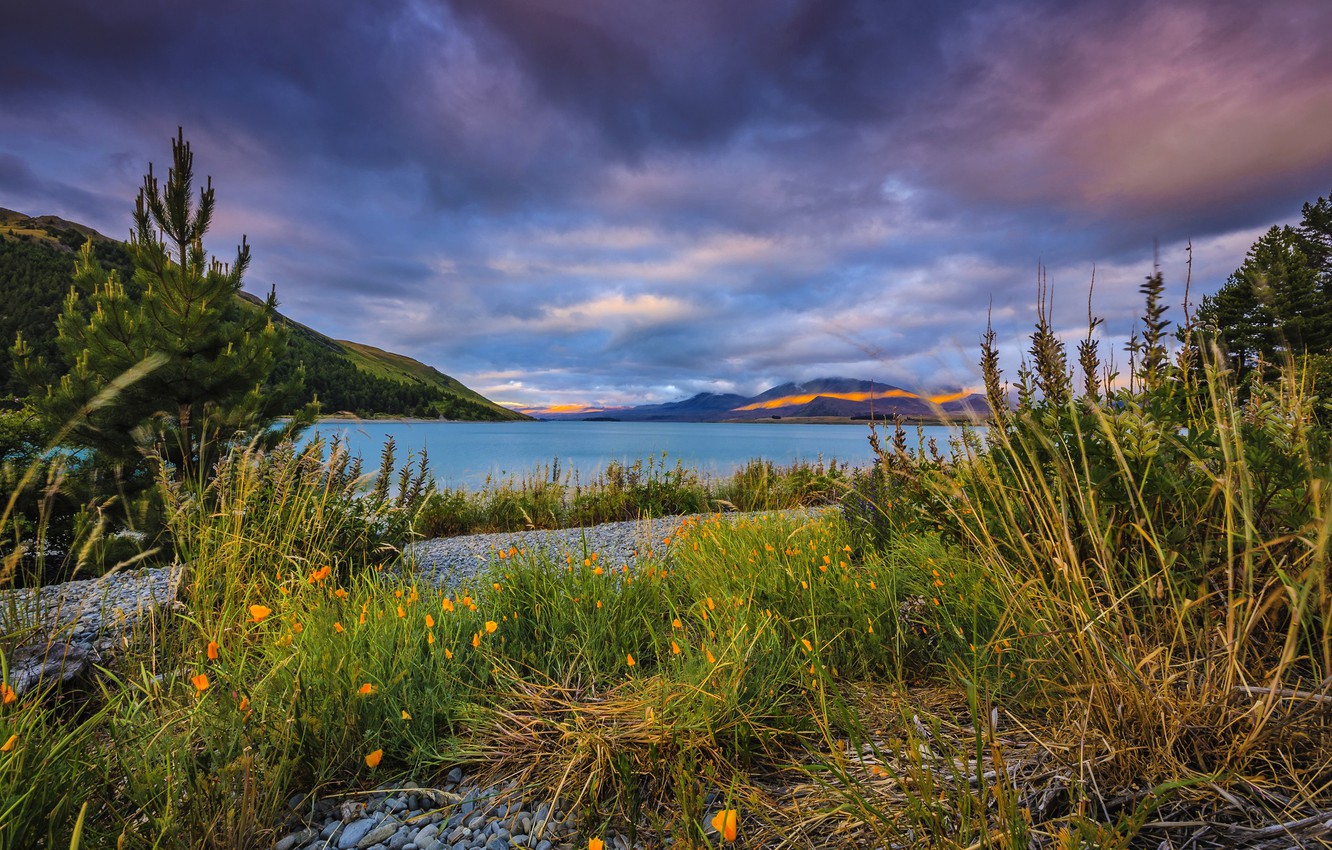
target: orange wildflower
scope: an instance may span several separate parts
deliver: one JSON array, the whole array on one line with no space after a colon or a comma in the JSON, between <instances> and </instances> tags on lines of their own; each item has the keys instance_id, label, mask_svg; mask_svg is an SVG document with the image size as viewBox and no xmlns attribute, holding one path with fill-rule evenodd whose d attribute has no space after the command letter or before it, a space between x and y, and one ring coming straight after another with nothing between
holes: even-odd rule
<instances>
[{"instance_id":1,"label":"orange wildflower","mask_svg":"<svg viewBox=\"0 0 1332 850\"><path fill-rule=\"evenodd\" d=\"M335 597L342 599L347 598L349 594L346 590L342 588L338 588L334 593Z\"/></svg>"},{"instance_id":2,"label":"orange wildflower","mask_svg":"<svg viewBox=\"0 0 1332 850\"><path fill-rule=\"evenodd\" d=\"M441 607L446 612L455 612L455 607L451 600L447 597L442 598Z\"/></svg>"},{"instance_id":3,"label":"orange wildflower","mask_svg":"<svg viewBox=\"0 0 1332 850\"><path fill-rule=\"evenodd\" d=\"M268 606L257 604L249 606L249 612L251 616L251 621L257 623L261 621L273 612Z\"/></svg>"},{"instance_id":4,"label":"orange wildflower","mask_svg":"<svg viewBox=\"0 0 1332 850\"><path fill-rule=\"evenodd\" d=\"M191 678L191 682L200 694L210 686L210 684L207 674L201 673Z\"/></svg>"},{"instance_id":5,"label":"orange wildflower","mask_svg":"<svg viewBox=\"0 0 1332 850\"><path fill-rule=\"evenodd\" d=\"M710 650L705 648L706 655L707 659L710 664L715 664L716 660L713 654Z\"/></svg>"},{"instance_id":6,"label":"orange wildflower","mask_svg":"<svg viewBox=\"0 0 1332 850\"><path fill-rule=\"evenodd\" d=\"M673 654L677 655L681 654L681 649L676 641L672 640L671 645Z\"/></svg>"},{"instance_id":7,"label":"orange wildflower","mask_svg":"<svg viewBox=\"0 0 1332 850\"><path fill-rule=\"evenodd\" d=\"M217 660L219 656L219 644L215 641L210 641L207 645L206 653L208 660Z\"/></svg>"},{"instance_id":8,"label":"orange wildflower","mask_svg":"<svg viewBox=\"0 0 1332 850\"><path fill-rule=\"evenodd\" d=\"M435 637L433 632L429 632L427 636L427 642L429 645L433 645L435 641Z\"/></svg>"},{"instance_id":9,"label":"orange wildflower","mask_svg":"<svg viewBox=\"0 0 1332 850\"><path fill-rule=\"evenodd\" d=\"M5 682L4 684L0 684L0 698L3 702L3 704L12 704L17 698L17 694L13 688Z\"/></svg>"},{"instance_id":10,"label":"orange wildflower","mask_svg":"<svg viewBox=\"0 0 1332 850\"><path fill-rule=\"evenodd\" d=\"M408 721L412 719L410 714L405 710L401 710L401 719L404 721Z\"/></svg>"},{"instance_id":11,"label":"orange wildflower","mask_svg":"<svg viewBox=\"0 0 1332 850\"><path fill-rule=\"evenodd\" d=\"M0 748L0 752L4 752L7 753L12 751L16 746L19 739L17 734L12 734Z\"/></svg>"},{"instance_id":12,"label":"orange wildflower","mask_svg":"<svg viewBox=\"0 0 1332 850\"><path fill-rule=\"evenodd\" d=\"M445 657L450 660L453 658L453 654L450 649L446 648L445 651Z\"/></svg>"},{"instance_id":13,"label":"orange wildflower","mask_svg":"<svg viewBox=\"0 0 1332 850\"><path fill-rule=\"evenodd\" d=\"M426 614L424 620L425 624L427 628L433 628L435 622L433 616L429 614Z\"/></svg>"},{"instance_id":14,"label":"orange wildflower","mask_svg":"<svg viewBox=\"0 0 1332 850\"><path fill-rule=\"evenodd\" d=\"M498 628L498 624L494 621L486 621L485 626L485 630L487 634L491 634L495 632Z\"/></svg>"},{"instance_id":15,"label":"orange wildflower","mask_svg":"<svg viewBox=\"0 0 1332 850\"><path fill-rule=\"evenodd\" d=\"M627 666L631 667L635 666L636 662L632 654L627 652Z\"/></svg>"},{"instance_id":16,"label":"orange wildflower","mask_svg":"<svg viewBox=\"0 0 1332 850\"><path fill-rule=\"evenodd\" d=\"M479 648L480 642L481 634L482 633L478 632L474 634L471 644L473 648Z\"/></svg>"},{"instance_id":17,"label":"orange wildflower","mask_svg":"<svg viewBox=\"0 0 1332 850\"><path fill-rule=\"evenodd\" d=\"M603 840L594 836L593 838L589 839L588 846L588 850L604 850L605 844Z\"/></svg>"},{"instance_id":18,"label":"orange wildflower","mask_svg":"<svg viewBox=\"0 0 1332 850\"><path fill-rule=\"evenodd\" d=\"M310 583L314 583L321 582L328 578L331 573L331 567L326 565L316 570L310 575L309 580Z\"/></svg>"},{"instance_id":19,"label":"orange wildflower","mask_svg":"<svg viewBox=\"0 0 1332 850\"><path fill-rule=\"evenodd\" d=\"M365 762L371 769L376 768L382 759L383 753L383 749L377 749L365 756Z\"/></svg>"},{"instance_id":20,"label":"orange wildflower","mask_svg":"<svg viewBox=\"0 0 1332 850\"><path fill-rule=\"evenodd\" d=\"M333 625L335 632L340 633L344 633L344 628L340 622L335 622Z\"/></svg>"},{"instance_id":21,"label":"orange wildflower","mask_svg":"<svg viewBox=\"0 0 1332 850\"><path fill-rule=\"evenodd\" d=\"M359 688L358 693L361 695L370 695L374 693L375 688L370 682L366 682Z\"/></svg>"},{"instance_id":22,"label":"orange wildflower","mask_svg":"<svg viewBox=\"0 0 1332 850\"><path fill-rule=\"evenodd\" d=\"M737 836L738 826L738 811L733 809L720 810L713 818L711 822L713 827L726 842L734 842Z\"/></svg>"},{"instance_id":23,"label":"orange wildflower","mask_svg":"<svg viewBox=\"0 0 1332 850\"><path fill-rule=\"evenodd\" d=\"M397 615L400 619L405 617L405 609L400 605L396 609Z\"/></svg>"}]
</instances>

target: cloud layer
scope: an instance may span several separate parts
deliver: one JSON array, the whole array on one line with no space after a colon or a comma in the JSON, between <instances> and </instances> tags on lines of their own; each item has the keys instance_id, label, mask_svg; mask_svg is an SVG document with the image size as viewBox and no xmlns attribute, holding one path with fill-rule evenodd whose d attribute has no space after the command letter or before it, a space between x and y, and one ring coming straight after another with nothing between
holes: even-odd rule
<instances>
[{"instance_id":1,"label":"cloud layer","mask_svg":"<svg viewBox=\"0 0 1332 850\"><path fill-rule=\"evenodd\" d=\"M326 332L417 356L502 401L531 404L667 401L701 390L753 392L776 383L837 373L937 392L976 384L976 346L988 311L1014 359L1030 326L1037 263L1049 268L1060 326L1081 334L1093 264L1097 310L1112 341L1129 334L1156 241L1169 282L1182 289L1186 241L1192 239L1194 292L1216 289L1263 227L1298 216L1299 204L1332 191L1332 61L1321 34L1332 31L1332 7L1322 0L1125 2L880 2L876 0L670 0L494 0L173 4L156 0L97 5L60 0L9 10L0 37L0 206L76 219L114 236L127 233L133 196L147 162L165 163L178 124L219 191L212 251L224 256L245 232L253 245L252 291L276 284L287 313Z\"/></svg>"}]
</instances>

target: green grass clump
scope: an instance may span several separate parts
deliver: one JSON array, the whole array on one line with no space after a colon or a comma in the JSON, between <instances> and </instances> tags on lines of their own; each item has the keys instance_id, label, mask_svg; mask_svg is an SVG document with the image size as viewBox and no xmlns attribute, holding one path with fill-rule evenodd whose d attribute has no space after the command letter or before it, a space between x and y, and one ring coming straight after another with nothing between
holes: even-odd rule
<instances>
[{"instance_id":1,"label":"green grass clump","mask_svg":"<svg viewBox=\"0 0 1332 850\"><path fill-rule=\"evenodd\" d=\"M443 489L426 498L416 515L414 529L421 536L434 538L469 533L575 527L645 518L710 512L720 508L750 512L836 504L851 487L852 469L835 461L795 462L783 468L765 460L755 460L728 476L705 478L678 461L671 466L664 455L627 463L613 462L589 481L561 471L558 460L536 473L487 481L482 490Z\"/></svg>"}]
</instances>

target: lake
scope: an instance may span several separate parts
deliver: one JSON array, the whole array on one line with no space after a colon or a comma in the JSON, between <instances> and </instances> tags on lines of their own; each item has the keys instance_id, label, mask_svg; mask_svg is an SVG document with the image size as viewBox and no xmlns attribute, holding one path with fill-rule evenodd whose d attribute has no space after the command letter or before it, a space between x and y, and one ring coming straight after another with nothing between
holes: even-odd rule
<instances>
[{"instance_id":1,"label":"lake","mask_svg":"<svg viewBox=\"0 0 1332 850\"><path fill-rule=\"evenodd\" d=\"M557 458L561 472L576 472L584 480L596 475L612 461L626 463L665 456L670 467L678 460L706 475L727 475L756 457L782 465L798 460L835 460L853 465L868 465L873 456L867 439L869 425L599 422L560 421L484 423L321 420L307 435L340 436L347 441L352 452L365 458L367 470L373 469L387 437L395 440L399 465L409 452L426 450L439 486L481 489L488 479L522 475L548 469ZM946 450L950 428L930 425L923 430Z\"/></svg>"}]
</instances>

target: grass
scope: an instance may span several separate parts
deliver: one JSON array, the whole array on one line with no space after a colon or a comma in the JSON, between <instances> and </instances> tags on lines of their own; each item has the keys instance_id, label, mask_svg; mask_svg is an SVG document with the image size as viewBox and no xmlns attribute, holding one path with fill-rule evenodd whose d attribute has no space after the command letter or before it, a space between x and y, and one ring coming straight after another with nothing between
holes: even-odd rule
<instances>
[{"instance_id":1,"label":"grass","mask_svg":"<svg viewBox=\"0 0 1332 850\"><path fill-rule=\"evenodd\" d=\"M962 437L953 455L908 451L909 434L875 435L879 461L872 470L754 465L721 483L649 461L582 485L546 472L481 493L426 497L420 469L368 484L339 451L236 451L209 481L165 489L175 549L187 563L183 607L135 634L98 687L23 693L0 707L0 847L68 846L78 821L84 847L269 847L292 793L351 791L406 777L428 783L460 763L483 781L516 779L533 797L569 801L586 840L614 825L697 848L726 842L707 827L718 811L738 811L737 846L901 846L942 848L1316 846L1332 808L1332 600L1328 555L1332 450L1320 409L1294 361L1275 380L1234 379L1200 340L1166 359L1159 337L1144 339L1129 382L1072 392L1059 350L1038 324L1033 367L1022 369L1019 408L999 415L984 444ZM643 540L634 571L593 550L553 558L508 549L467 587L436 590L391 567L399 543L426 520L458 530L598 521L700 511L663 540ZM834 501L836 510L730 520L707 510L724 506L766 509ZM1004 393L987 343L986 383Z\"/></svg>"},{"instance_id":2,"label":"grass","mask_svg":"<svg viewBox=\"0 0 1332 850\"><path fill-rule=\"evenodd\" d=\"M548 467L523 475L488 480L480 490L448 489L432 493L417 510L413 528L425 537L530 529L575 527L654 517L710 512L722 509L750 512L836 504L849 488L853 470L835 461L798 461L784 467L756 458L728 476L705 477L677 462L671 466L664 455L625 463L613 462L588 481L560 468L558 458Z\"/></svg>"}]
</instances>

